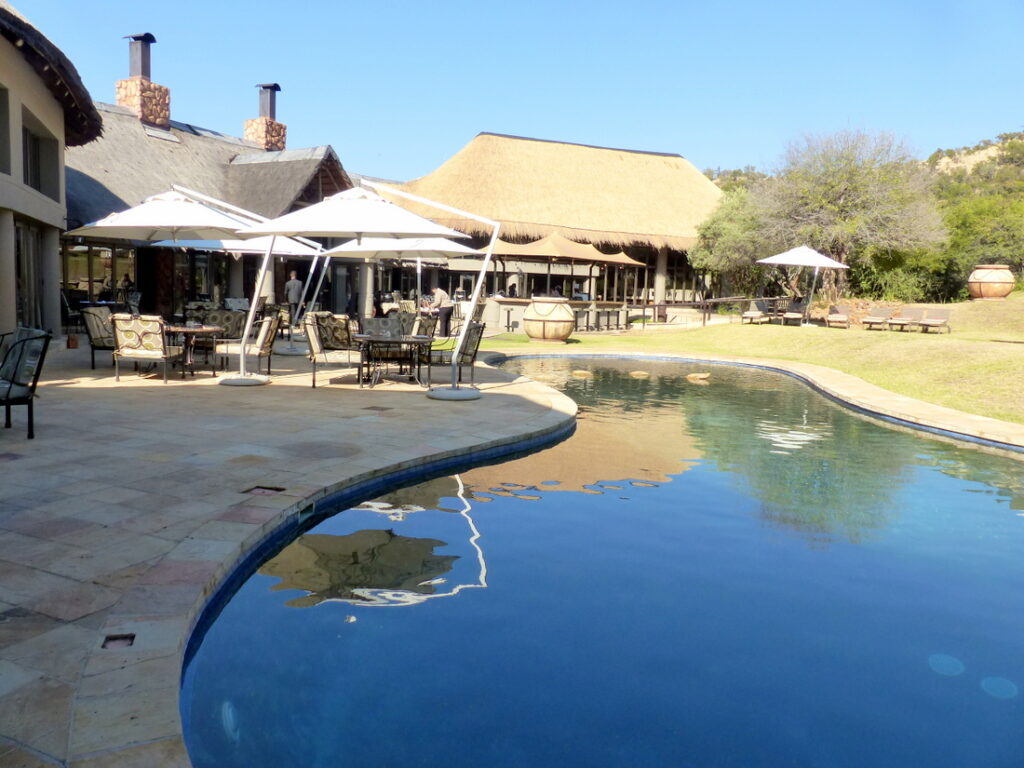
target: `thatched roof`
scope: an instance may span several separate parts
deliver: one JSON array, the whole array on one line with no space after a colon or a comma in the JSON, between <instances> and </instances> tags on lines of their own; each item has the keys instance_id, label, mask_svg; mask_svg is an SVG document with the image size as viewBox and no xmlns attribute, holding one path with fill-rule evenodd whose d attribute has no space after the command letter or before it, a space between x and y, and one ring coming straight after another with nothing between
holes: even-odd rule
<instances>
[{"instance_id":1,"label":"thatched roof","mask_svg":"<svg viewBox=\"0 0 1024 768\"><path fill-rule=\"evenodd\" d=\"M36 72L63 108L65 128L65 142L67 146L78 146L87 143L102 135L103 123L75 67L65 55L5 0L0 0L0 34L17 48L26 61Z\"/></svg>"},{"instance_id":2,"label":"thatched roof","mask_svg":"<svg viewBox=\"0 0 1024 768\"><path fill-rule=\"evenodd\" d=\"M696 241L698 225L714 210L722 193L711 181L680 155L614 149L485 133L480 134L433 173L403 185L408 192L502 222L502 236L537 238L555 232L577 241L625 246L635 244L686 250ZM399 203L447 225L472 234L489 235L486 227L472 221L397 199Z\"/></svg>"},{"instance_id":3,"label":"thatched roof","mask_svg":"<svg viewBox=\"0 0 1024 768\"><path fill-rule=\"evenodd\" d=\"M556 233L552 233L538 240L525 244L508 243L499 239L493 250L494 256L502 257L556 259L588 263L614 264L628 266L644 266L643 262L635 260L623 253L605 254L589 243L576 243Z\"/></svg>"},{"instance_id":4,"label":"thatched roof","mask_svg":"<svg viewBox=\"0 0 1024 768\"><path fill-rule=\"evenodd\" d=\"M66 151L68 227L73 228L138 204L148 196L169 190L174 183L273 218L287 212L306 195L315 195L322 187L321 171L344 183L348 178L330 147L267 153L254 143L173 120L167 130L143 124L131 110L109 104L96 104L104 116L105 132L100 140Z\"/></svg>"}]
</instances>

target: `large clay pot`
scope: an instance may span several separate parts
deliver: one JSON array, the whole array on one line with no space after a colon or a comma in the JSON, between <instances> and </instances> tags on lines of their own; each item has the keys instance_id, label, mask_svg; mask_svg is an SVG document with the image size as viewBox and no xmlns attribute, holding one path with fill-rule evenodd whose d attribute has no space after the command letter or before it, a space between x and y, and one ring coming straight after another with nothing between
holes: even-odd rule
<instances>
[{"instance_id":1,"label":"large clay pot","mask_svg":"<svg viewBox=\"0 0 1024 768\"><path fill-rule=\"evenodd\" d=\"M968 280L968 288L972 299L1003 299L1014 289L1015 281L1013 274L1007 266L995 264L976 265Z\"/></svg>"},{"instance_id":2,"label":"large clay pot","mask_svg":"<svg viewBox=\"0 0 1024 768\"><path fill-rule=\"evenodd\" d=\"M575 322L574 314L566 298L549 297L537 297L532 299L523 316L523 326L526 333L533 341L541 341L561 343L566 341L574 330Z\"/></svg>"}]
</instances>

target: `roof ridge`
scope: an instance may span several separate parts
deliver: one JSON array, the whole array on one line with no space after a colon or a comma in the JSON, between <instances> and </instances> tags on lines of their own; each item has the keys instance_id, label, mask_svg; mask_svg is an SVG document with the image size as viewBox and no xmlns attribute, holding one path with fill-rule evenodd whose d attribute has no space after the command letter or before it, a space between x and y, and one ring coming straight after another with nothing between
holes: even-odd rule
<instances>
[{"instance_id":1,"label":"roof ridge","mask_svg":"<svg viewBox=\"0 0 1024 768\"><path fill-rule=\"evenodd\" d=\"M495 137L527 141L573 146L617 152L668 157L673 157L685 159L685 157L677 153L651 151L610 147L583 143L522 136L485 131L481 131L477 136L495 136Z\"/></svg>"}]
</instances>

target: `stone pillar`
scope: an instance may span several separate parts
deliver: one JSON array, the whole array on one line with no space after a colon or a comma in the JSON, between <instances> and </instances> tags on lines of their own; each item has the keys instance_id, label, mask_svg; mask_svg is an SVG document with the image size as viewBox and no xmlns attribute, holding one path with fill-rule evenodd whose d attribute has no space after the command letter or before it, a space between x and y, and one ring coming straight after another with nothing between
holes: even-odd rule
<instances>
[{"instance_id":1,"label":"stone pillar","mask_svg":"<svg viewBox=\"0 0 1024 768\"><path fill-rule=\"evenodd\" d=\"M359 304L361 317L372 317L374 312L373 296L374 292L374 265L367 262L360 263L359 276Z\"/></svg>"},{"instance_id":2,"label":"stone pillar","mask_svg":"<svg viewBox=\"0 0 1024 768\"><path fill-rule=\"evenodd\" d=\"M269 265L263 281L261 295L266 296L266 304L275 304L275 281L273 257Z\"/></svg>"},{"instance_id":3,"label":"stone pillar","mask_svg":"<svg viewBox=\"0 0 1024 768\"><path fill-rule=\"evenodd\" d=\"M663 246L657 252L654 282L654 304L661 304L665 302L666 296L668 252L668 248Z\"/></svg>"},{"instance_id":4,"label":"stone pillar","mask_svg":"<svg viewBox=\"0 0 1024 768\"><path fill-rule=\"evenodd\" d=\"M16 300L17 296L16 279L16 239L13 212L7 209L0 209L0 333L13 331L16 326Z\"/></svg>"},{"instance_id":5,"label":"stone pillar","mask_svg":"<svg viewBox=\"0 0 1024 768\"><path fill-rule=\"evenodd\" d=\"M229 262L228 277L227 296L237 298L244 297L244 271L243 258L236 259L231 258Z\"/></svg>"},{"instance_id":6,"label":"stone pillar","mask_svg":"<svg viewBox=\"0 0 1024 768\"><path fill-rule=\"evenodd\" d=\"M42 234L42 251L40 255L40 282L43 328L50 331L55 337L62 334L60 289L61 290L60 230L54 227L44 227Z\"/></svg>"}]
</instances>

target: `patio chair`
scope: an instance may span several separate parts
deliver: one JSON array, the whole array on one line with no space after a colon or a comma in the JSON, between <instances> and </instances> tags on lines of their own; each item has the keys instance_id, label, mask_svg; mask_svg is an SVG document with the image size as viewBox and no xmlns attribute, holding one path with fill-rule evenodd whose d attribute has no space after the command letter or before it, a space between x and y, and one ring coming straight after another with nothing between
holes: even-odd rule
<instances>
[{"instance_id":1,"label":"patio chair","mask_svg":"<svg viewBox=\"0 0 1024 768\"><path fill-rule=\"evenodd\" d=\"M195 350L203 350L206 355L215 350L216 342L231 343L240 343L247 315L247 312L225 309L212 309L205 313L204 322L208 325L218 326L224 329L219 336L196 336L195 341Z\"/></svg>"},{"instance_id":2,"label":"patio chair","mask_svg":"<svg viewBox=\"0 0 1024 768\"><path fill-rule=\"evenodd\" d=\"M65 333L71 334L72 330L79 331L83 326L83 321L81 311L73 308L63 288L60 293Z\"/></svg>"},{"instance_id":3,"label":"patio chair","mask_svg":"<svg viewBox=\"0 0 1024 768\"><path fill-rule=\"evenodd\" d=\"M741 323L758 324L770 322L771 316L771 312L766 302L762 300L750 301L748 310L744 311L741 316Z\"/></svg>"},{"instance_id":4,"label":"patio chair","mask_svg":"<svg viewBox=\"0 0 1024 768\"><path fill-rule=\"evenodd\" d=\"M849 328L851 311L849 306L844 304L830 306L829 312L826 318L826 327L837 327L841 326L845 328Z\"/></svg>"},{"instance_id":5,"label":"patio chair","mask_svg":"<svg viewBox=\"0 0 1024 768\"><path fill-rule=\"evenodd\" d=\"M271 376L273 347L282 319L280 314L275 312L260 321L257 335L255 341L235 341L217 344L215 348L215 354L219 358L222 369L226 369L228 360L230 357L239 355L243 350L247 357L267 358L267 375Z\"/></svg>"},{"instance_id":6,"label":"patio chair","mask_svg":"<svg viewBox=\"0 0 1024 768\"><path fill-rule=\"evenodd\" d=\"M0 402L5 408L5 428L12 428L11 407L24 404L27 408L27 439L34 439L34 417L33 402L38 381L51 337L49 333L41 330L19 328L12 336L12 341L6 350L0 363Z\"/></svg>"},{"instance_id":7,"label":"patio chair","mask_svg":"<svg viewBox=\"0 0 1024 768\"><path fill-rule=\"evenodd\" d=\"M458 381L462 381L463 368L468 365L470 369L470 384L475 387L475 362L485 327L484 323L472 323L466 332L465 345L458 359ZM450 365L458 337L451 337L435 343L421 358L421 362L426 362L428 366L428 385L432 384L432 365Z\"/></svg>"},{"instance_id":8,"label":"patio chair","mask_svg":"<svg viewBox=\"0 0 1024 768\"><path fill-rule=\"evenodd\" d=\"M805 318L807 307L806 301L800 300L791 302L781 316L782 326L792 321L798 325L802 324Z\"/></svg>"},{"instance_id":9,"label":"patio chair","mask_svg":"<svg viewBox=\"0 0 1024 768\"><path fill-rule=\"evenodd\" d=\"M887 330L890 317L894 311L890 308L876 308L867 316L863 317L861 321L867 331L873 328Z\"/></svg>"},{"instance_id":10,"label":"patio chair","mask_svg":"<svg viewBox=\"0 0 1024 768\"><path fill-rule=\"evenodd\" d=\"M402 335L411 335L414 324L418 316L415 312L411 312L399 311L398 316L400 322L401 332Z\"/></svg>"},{"instance_id":11,"label":"patio chair","mask_svg":"<svg viewBox=\"0 0 1024 768\"><path fill-rule=\"evenodd\" d=\"M438 322L437 316L417 316L413 324L411 331L411 335L418 336L428 336L433 337L435 333Z\"/></svg>"},{"instance_id":12,"label":"patio chair","mask_svg":"<svg viewBox=\"0 0 1024 768\"><path fill-rule=\"evenodd\" d=\"M307 313L302 320L302 326L309 346L308 357L312 365L312 387L316 388L316 379L317 365L338 364L345 363L351 365L351 349L327 349L324 344L326 332L323 326L320 313ZM345 359L341 358L344 351Z\"/></svg>"},{"instance_id":13,"label":"patio chair","mask_svg":"<svg viewBox=\"0 0 1024 768\"><path fill-rule=\"evenodd\" d=\"M945 329L947 333L951 332L951 328L949 324L950 312L949 308L930 308L925 310L924 316L919 322L922 332L927 332L933 328L938 330Z\"/></svg>"},{"instance_id":14,"label":"patio chair","mask_svg":"<svg viewBox=\"0 0 1024 768\"><path fill-rule=\"evenodd\" d=\"M96 350L111 351L116 349L110 309L105 307L83 307L81 310L91 351L91 368L95 370L95 354Z\"/></svg>"},{"instance_id":15,"label":"patio chair","mask_svg":"<svg viewBox=\"0 0 1024 768\"><path fill-rule=\"evenodd\" d=\"M309 311L306 316L312 315L317 318L321 335L321 342L324 349L328 351L341 350L351 352L359 349L359 345L354 342L353 337L355 330L349 316L344 314L336 314L326 311Z\"/></svg>"},{"instance_id":16,"label":"patio chair","mask_svg":"<svg viewBox=\"0 0 1024 768\"><path fill-rule=\"evenodd\" d=\"M384 335L397 336L402 335L402 323L401 319L397 314L381 317L363 318L362 323L363 333L373 335Z\"/></svg>"},{"instance_id":17,"label":"patio chair","mask_svg":"<svg viewBox=\"0 0 1024 768\"><path fill-rule=\"evenodd\" d=\"M138 316L118 313L111 317L116 348L112 354L115 367L115 380L119 382L119 364L121 360L129 360L134 362L137 368L139 363L162 363L164 383L167 383L167 364L182 360L183 347L167 345L164 329L165 323L161 316Z\"/></svg>"},{"instance_id":18,"label":"patio chair","mask_svg":"<svg viewBox=\"0 0 1024 768\"><path fill-rule=\"evenodd\" d=\"M899 310L891 315L888 321L889 329L895 328L904 331L908 328L912 329L920 323L924 316L924 309L917 307L906 307Z\"/></svg>"}]
</instances>

